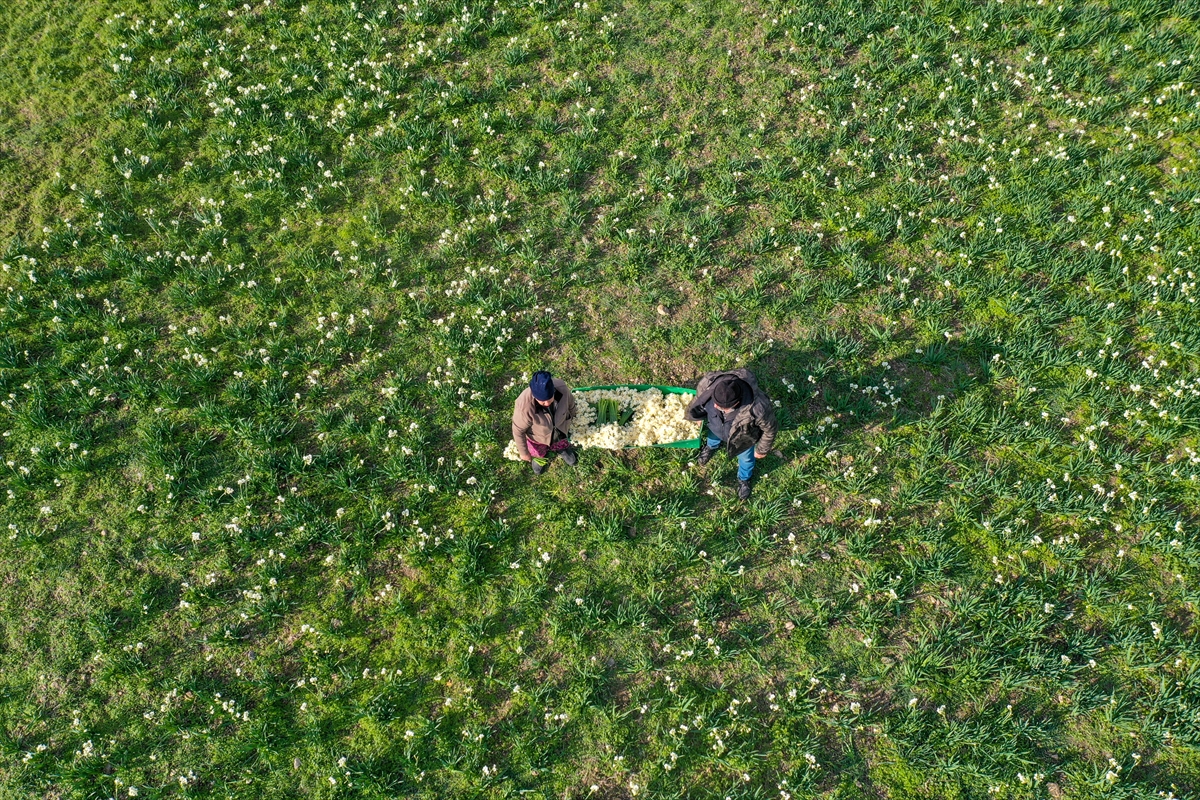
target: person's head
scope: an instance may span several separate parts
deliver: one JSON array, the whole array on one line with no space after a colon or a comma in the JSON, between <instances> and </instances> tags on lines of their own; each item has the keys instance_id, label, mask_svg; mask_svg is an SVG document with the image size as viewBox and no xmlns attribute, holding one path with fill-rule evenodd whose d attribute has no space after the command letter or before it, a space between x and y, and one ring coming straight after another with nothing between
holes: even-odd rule
<instances>
[{"instance_id":1,"label":"person's head","mask_svg":"<svg viewBox=\"0 0 1200 800\"><path fill-rule=\"evenodd\" d=\"M745 382L737 378L730 378L719 383L714 387L713 400L717 409L723 412L728 412L738 407L742 404L744 396L749 387Z\"/></svg>"},{"instance_id":2,"label":"person's head","mask_svg":"<svg viewBox=\"0 0 1200 800\"><path fill-rule=\"evenodd\" d=\"M530 388L533 399L539 404L543 406L548 406L553 400L555 393L555 389L551 373L543 370L534 373L530 381Z\"/></svg>"}]
</instances>

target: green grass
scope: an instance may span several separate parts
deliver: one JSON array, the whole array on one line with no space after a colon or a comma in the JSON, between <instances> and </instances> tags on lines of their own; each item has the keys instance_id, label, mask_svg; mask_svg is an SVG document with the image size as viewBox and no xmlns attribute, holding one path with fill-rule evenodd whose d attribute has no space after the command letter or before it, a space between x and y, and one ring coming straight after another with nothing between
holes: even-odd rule
<instances>
[{"instance_id":1,"label":"green grass","mask_svg":"<svg viewBox=\"0 0 1200 800\"><path fill-rule=\"evenodd\" d=\"M0 505L0 797L1156 798L1200 793L1200 537L1200 317L1197 292L1200 7L1193 2L865 4L530 2L15 2L0 21ZM781 458L765 459L749 505L736 502L732 459L694 468L681 451L585 452L574 472L557 461L540 480L501 458L512 402L532 371L546 366L573 385L692 382L705 370L745 364L779 405Z\"/></svg>"}]
</instances>

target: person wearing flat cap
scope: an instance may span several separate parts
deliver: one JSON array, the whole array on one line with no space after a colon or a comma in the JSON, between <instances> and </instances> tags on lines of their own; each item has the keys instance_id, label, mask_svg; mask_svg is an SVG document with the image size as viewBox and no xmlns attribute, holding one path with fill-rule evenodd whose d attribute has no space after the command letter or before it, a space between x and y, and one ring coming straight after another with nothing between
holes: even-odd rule
<instances>
[{"instance_id":1,"label":"person wearing flat cap","mask_svg":"<svg viewBox=\"0 0 1200 800\"><path fill-rule=\"evenodd\" d=\"M697 386L696 395L685 410L685 416L692 420L707 420L707 437L698 454L697 463L704 466L718 448L724 445L727 452L738 457L738 498L744 501L749 498L756 461L770 454L778 429L772 402L759 388L754 374L745 368L710 372L702 376Z\"/></svg>"},{"instance_id":2,"label":"person wearing flat cap","mask_svg":"<svg viewBox=\"0 0 1200 800\"><path fill-rule=\"evenodd\" d=\"M550 459L559 454L567 465L576 466L577 456L568 439L569 428L576 412L576 402L569 387L562 380L555 378L547 371L538 371L532 376L529 386L517 397L512 418L512 436L521 459L530 463L533 473L538 476L544 472Z\"/></svg>"}]
</instances>

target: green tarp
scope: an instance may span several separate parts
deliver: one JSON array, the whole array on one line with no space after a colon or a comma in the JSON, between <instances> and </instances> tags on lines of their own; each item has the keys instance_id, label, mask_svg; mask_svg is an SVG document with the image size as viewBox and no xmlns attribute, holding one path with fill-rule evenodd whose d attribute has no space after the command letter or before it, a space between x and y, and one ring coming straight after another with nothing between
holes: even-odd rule
<instances>
[{"instance_id":1,"label":"green tarp","mask_svg":"<svg viewBox=\"0 0 1200 800\"><path fill-rule=\"evenodd\" d=\"M628 388L640 391L653 388L659 390L665 394L680 394L695 395L695 389L667 386L640 384L628 384L626 385L602 385L583 387L574 387L571 391L609 390L613 389ZM667 448L700 448L703 434L703 426L702 424L701 435L693 439L683 440L662 444L652 445L652 447ZM627 446L628 449L635 446Z\"/></svg>"}]
</instances>

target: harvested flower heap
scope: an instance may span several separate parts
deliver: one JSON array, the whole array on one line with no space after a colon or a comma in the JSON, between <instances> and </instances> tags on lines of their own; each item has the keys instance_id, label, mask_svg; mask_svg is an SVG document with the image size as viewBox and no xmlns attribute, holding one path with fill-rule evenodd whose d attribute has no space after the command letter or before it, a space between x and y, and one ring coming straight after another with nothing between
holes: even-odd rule
<instances>
[{"instance_id":1,"label":"harvested flower heap","mask_svg":"<svg viewBox=\"0 0 1200 800\"><path fill-rule=\"evenodd\" d=\"M699 435L700 423L685 420L684 412L693 395L689 394L666 394L655 388L639 390L627 386L611 389L576 390L573 394L577 403L576 415L571 428L571 441L580 448L596 448L616 450L631 446L640 447L666 444L695 438ZM597 402L608 399L615 401L623 412L632 410L633 417L624 425L617 422L597 425ZM510 441L504 453L505 457L514 460L519 460L515 443Z\"/></svg>"}]
</instances>

